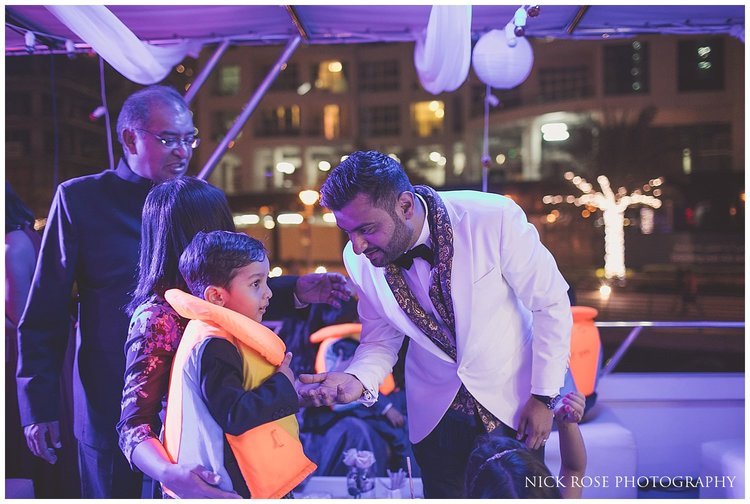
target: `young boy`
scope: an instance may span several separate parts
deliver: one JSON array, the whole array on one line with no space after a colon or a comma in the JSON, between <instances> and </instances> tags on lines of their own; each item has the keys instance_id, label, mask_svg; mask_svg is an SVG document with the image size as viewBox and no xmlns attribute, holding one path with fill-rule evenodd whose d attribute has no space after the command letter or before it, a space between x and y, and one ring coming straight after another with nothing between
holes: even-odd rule
<instances>
[{"instance_id":1,"label":"young boy","mask_svg":"<svg viewBox=\"0 0 750 504\"><path fill-rule=\"evenodd\" d=\"M244 234L221 231L197 234L181 256L179 268L193 296L175 289L166 292L165 298L181 316L191 319L186 328L173 362L164 430L164 446L174 462L200 464L220 475L219 488L234 491L244 498L276 498L285 496L317 467L302 452L295 415L298 409L298 398L294 385L295 377L290 368L291 353L286 354L283 342L271 331L260 324L272 294L267 285L269 265L262 243Z\"/></svg>"}]
</instances>

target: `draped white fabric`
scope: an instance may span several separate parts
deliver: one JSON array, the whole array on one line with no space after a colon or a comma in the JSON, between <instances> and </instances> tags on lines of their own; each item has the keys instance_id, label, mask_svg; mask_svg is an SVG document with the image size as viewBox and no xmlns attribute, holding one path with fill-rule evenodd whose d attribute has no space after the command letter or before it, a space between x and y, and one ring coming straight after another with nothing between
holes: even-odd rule
<instances>
[{"instance_id":1,"label":"draped white fabric","mask_svg":"<svg viewBox=\"0 0 750 504\"><path fill-rule=\"evenodd\" d=\"M107 7L98 5L66 6L45 6L48 10L72 31L87 43L114 68L131 81L146 85L157 83L164 79L174 66L183 60L187 54L197 57L203 44L196 41L181 42L173 45L157 47L141 42L132 31L115 16Z\"/></svg>"},{"instance_id":2,"label":"draped white fabric","mask_svg":"<svg viewBox=\"0 0 750 504\"><path fill-rule=\"evenodd\" d=\"M428 24L425 33L417 36L414 55L414 62L422 87L434 95L446 91L450 92L457 89L467 79L471 58L471 35L472 7L468 5L453 6L449 5L434 5L431 11Z\"/></svg>"}]
</instances>

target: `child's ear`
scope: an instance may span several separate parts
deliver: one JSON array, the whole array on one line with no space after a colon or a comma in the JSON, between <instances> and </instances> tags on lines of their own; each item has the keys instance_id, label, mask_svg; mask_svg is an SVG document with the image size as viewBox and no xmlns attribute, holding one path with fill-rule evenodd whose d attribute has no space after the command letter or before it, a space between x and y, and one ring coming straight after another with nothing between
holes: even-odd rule
<instances>
[{"instance_id":1,"label":"child's ear","mask_svg":"<svg viewBox=\"0 0 750 504\"><path fill-rule=\"evenodd\" d=\"M209 302L216 305L220 306L224 306L226 300L224 294L224 290L220 287L209 285L204 291L204 299Z\"/></svg>"}]
</instances>

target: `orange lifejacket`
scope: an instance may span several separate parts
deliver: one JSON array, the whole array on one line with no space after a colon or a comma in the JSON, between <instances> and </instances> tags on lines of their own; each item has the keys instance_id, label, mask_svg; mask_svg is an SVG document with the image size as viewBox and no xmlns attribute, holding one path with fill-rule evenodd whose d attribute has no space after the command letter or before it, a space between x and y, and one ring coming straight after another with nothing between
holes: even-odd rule
<instances>
[{"instance_id":1,"label":"orange lifejacket","mask_svg":"<svg viewBox=\"0 0 750 504\"><path fill-rule=\"evenodd\" d=\"M284 357L285 345L277 335L264 326L238 313L210 303L176 289L165 292L165 298L180 315L191 320L186 329L174 358L172 369L164 428L164 446L172 461L178 463L181 443L188 442L195 443L196 439L183 439L183 369L195 346L210 337L219 337L228 340L236 346L242 355L244 384L246 391L255 388L275 372ZM253 498L279 498L287 494L318 467L304 455L299 438L299 428L294 414L281 419L263 424L238 436L225 434L244 479ZM200 442L211 442L211 440L196 440Z\"/></svg>"}]
</instances>

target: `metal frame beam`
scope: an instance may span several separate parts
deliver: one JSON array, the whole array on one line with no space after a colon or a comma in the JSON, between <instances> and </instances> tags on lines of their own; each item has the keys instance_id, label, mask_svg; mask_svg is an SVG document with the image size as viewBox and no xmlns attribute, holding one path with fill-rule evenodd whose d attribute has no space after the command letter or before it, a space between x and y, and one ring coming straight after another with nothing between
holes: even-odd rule
<instances>
[{"instance_id":1,"label":"metal frame beam","mask_svg":"<svg viewBox=\"0 0 750 504\"><path fill-rule=\"evenodd\" d=\"M215 67L221 57L231 43L229 40L224 40L218 47L207 62L204 68L199 73L184 96L186 103L190 104Z\"/></svg>"},{"instance_id":2,"label":"metal frame beam","mask_svg":"<svg viewBox=\"0 0 750 504\"><path fill-rule=\"evenodd\" d=\"M306 42L310 41L308 33L297 12L294 6L290 5L285 5L284 7L289 15L293 23L297 29L300 35Z\"/></svg>"},{"instance_id":3,"label":"metal frame beam","mask_svg":"<svg viewBox=\"0 0 750 504\"><path fill-rule=\"evenodd\" d=\"M301 42L301 35L295 35L288 42L285 48L279 58L246 104L228 132L214 151L209 159L199 173L198 178L206 180L209 176L227 149L229 144L239 133L256 108L258 104L292 55Z\"/></svg>"},{"instance_id":4,"label":"metal frame beam","mask_svg":"<svg viewBox=\"0 0 750 504\"><path fill-rule=\"evenodd\" d=\"M590 7L591 6L580 6L577 12L571 22L566 26L565 30L568 35L572 35L575 30Z\"/></svg>"}]
</instances>

